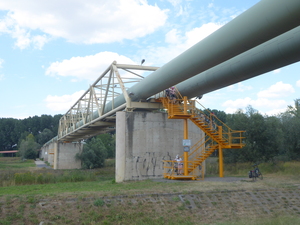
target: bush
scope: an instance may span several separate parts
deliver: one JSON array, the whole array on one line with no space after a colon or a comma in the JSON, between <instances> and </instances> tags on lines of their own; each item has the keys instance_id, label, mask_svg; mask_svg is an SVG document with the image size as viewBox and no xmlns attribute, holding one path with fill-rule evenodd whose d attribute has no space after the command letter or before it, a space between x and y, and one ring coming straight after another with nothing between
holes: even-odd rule
<instances>
[{"instance_id":1,"label":"bush","mask_svg":"<svg viewBox=\"0 0 300 225\"><path fill-rule=\"evenodd\" d=\"M36 159L38 154L37 150L41 147L40 146L35 140L34 136L31 134L29 134L26 138L26 140L22 140L20 145L19 152L20 155L22 159Z\"/></svg>"},{"instance_id":2,"label":"bush","mask_svg":"<svg viewBox=\"0 0 300 225\"><path fill-rule=\"evenodd\" d=\"M83 150L81 154L77 154L76 157L82 161L82 168L84 169L88 169L99 168L104 167L105 160L107 157L107 151L105 147L100 138L95 138L94 136L88 143L84 145Z\"/></svg>"}]
</instances>

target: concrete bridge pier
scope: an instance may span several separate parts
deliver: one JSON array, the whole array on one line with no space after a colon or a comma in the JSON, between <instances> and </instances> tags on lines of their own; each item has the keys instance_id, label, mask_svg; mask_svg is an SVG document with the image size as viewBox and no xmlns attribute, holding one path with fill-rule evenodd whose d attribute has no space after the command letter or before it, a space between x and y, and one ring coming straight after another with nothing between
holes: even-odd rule
<instances>
[{"instance_id":1,"label":"concrete bridge pier","mask_svg":"<svg viewBox=\"0 0 300 225\"><path fill-rule=\"evenodd\" d=\"M127 112L123 111L121 112L117 112L116 121L116 182L120 182L132 180L140 180L156 178L163 178L163 164L162 160L173 160L177 154L182 155L183 153L183 148L182 143L184 132L183 120L178 119L168 119L168 115L166 113L158 112L149 112L141 111ZM189 130L189 139L191 139L192 145L198 142L205 134L195 125L190 120L188 124ZM201 171L200 170L196 172L200 175Z\"/></svg>"},{"instance_id":2,"label":"concrete bridge pier","mask_svg":"<svg viewBox=\"0 0 300 225\"><path fill-rule=\"evenodd\" d=\"M184 121L180 119L168 119L167 113L159 112L134 111L132 112L121 111L116 113L116 171L115 176L116 182L162 178L163 176L163 160L173 160L177 154L183 156L183 148L182 141L184 137ZM75 159L76 154L82 152L83 147L83 143L66 143L53 141L43 146L40 153L40 157L49 162L54 169L77 169L81 168L81 161ZM188 125L189 132L188 136L191 141L192 145L196 143L204 137L204 133L195 125L189 120ZM201 170L198 168L197 174L201 175Z\"/></svg>"},{"instance_id":3,"label":"concrete bridge pier","mask_svg":"<svg viewBox=\"0 0 300 225\"><path fill-rule=\"evenodd\" d=\"M83 148L83 144L81 143L66 143L54 141L47 145L43 146L40 153L40 158L41 158L45 159L43 160L49 162L53 169L80 169L81 167L81 162L80 160L76 160L75 157L77 153L81 153Z\"/></svg>"}]
</instances>

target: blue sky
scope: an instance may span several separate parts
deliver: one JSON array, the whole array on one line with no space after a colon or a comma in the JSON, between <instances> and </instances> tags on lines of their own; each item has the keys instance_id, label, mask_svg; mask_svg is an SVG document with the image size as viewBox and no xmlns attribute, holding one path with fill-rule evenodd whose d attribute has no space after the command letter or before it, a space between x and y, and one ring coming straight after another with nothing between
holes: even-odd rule
<instances>
[{"instance_id":1,"label":"blue sky","mask_svg":"<svg viewBox=\"0 0 300 225\"><path fill-rule=\"evenodd\" d=\"M155 66L161 66L201 40L258 2L258 0L154 0L84 0L25 0L1 0L0 5L0 117L25 118L32 116L45 114L52 115L66 113L69 109L110 64L115 60L121 64L140 64L141 59L147 59L144 65ZM245 109L249 105L258 110L263 114L272 115L285 111L288 105L293 105L295 99L299 98L300 82L300 63L291 65L234 85L206 94L200 102L205 106L212 109L223 110L228 113L232 113L239 109Z\"/></svg>"}]
</instances>

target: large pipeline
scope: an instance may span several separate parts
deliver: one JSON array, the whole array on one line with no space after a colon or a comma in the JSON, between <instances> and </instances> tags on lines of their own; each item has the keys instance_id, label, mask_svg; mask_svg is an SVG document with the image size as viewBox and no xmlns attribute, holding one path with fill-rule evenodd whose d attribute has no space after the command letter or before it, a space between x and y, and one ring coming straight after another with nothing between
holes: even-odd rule
<instances>
[{"instance_id":1,"label":"large pipeline","mask_svg":"<svg viewBox=\"0 0 300 225\"><path fill-rule=\"evenodd\" d=\"M300 1L296 0L263 0L258 3L225 25L169 62L132 87L127 90L130 94L132 101L138 101L142 99L146 99L151 96L169 87L179 83L219 64L267 41L300 25ZM107 104L105 108L106 113L109 110L125 103L124 95L119 95L114 101ZM219 83L219 80L214 81Z\"/></svg>"},{"instance_id":2,"label":"large pipeline","mask_svg":"<svg viewBox=\"0 0 300 225\"><path fill-rule=\"evenodd\" d=\"M300 25L300 1L296 0L261 0L261 1L228 23L169 62L126 91L130 94L131 101L137 101L148 98L157 93L169 87L177 84L207 70L259 45L288 31ZM212 75L211 79L202 78L202 84L211 85L212 88L208 87L200 91L190 92L180 84L180 90L185 95L192 97L212 91L219 88L244 79L237 79L231 75L232 82L227 82L227 78L218 76L215 80ZM105 107L104 113L108 112L113 108L117 108L125 103L124 95L120 95L111 102L107 103ZM92 116L92 120L99 118L98 111L95 111ZM79 122L76 127L82 126L84 122ZM223 85L219 85L220 81ZM190 85L190 83L185 84Z\"/></svg>"},{"instance_id":3,"label":"large pipeline","mask_svg":"<svg viewBox=\"0 0 300 225\"><path fill-rule=\"evenodd\" d=\"M293 63L300 61L300 25L298 27L262 44L243 53L231 59L193 77L176 85L177 88L182 95L190 98L203 95L207 93L239 82L262 74Z\"/></svg>"}]
</instances>

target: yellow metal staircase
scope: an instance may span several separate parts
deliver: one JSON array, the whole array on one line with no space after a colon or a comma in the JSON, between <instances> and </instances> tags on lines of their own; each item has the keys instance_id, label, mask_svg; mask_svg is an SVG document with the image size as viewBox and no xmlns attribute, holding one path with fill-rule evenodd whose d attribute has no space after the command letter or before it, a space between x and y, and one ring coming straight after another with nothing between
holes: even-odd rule
<instances>
[{"instance_id":1,"label":"yellow metal staircase","mask_svg":"<svg viewBox=\"0 0 300 225\"><path fill-rule=\"evenodd\" d=\"M195 179L200 176L195 174L195 169L197 168L216 150L221 149L242 148L244 145L242 135L244 131L234 131L221 121L212 113L195 100L189 100L180 96L175 103L166 97L161 97L156 100L163 103L163 107L167 110L169 119L188 119L191 121L205 133L204 139L200 140L196 144L192 146L188 154L187 167L188 176L177 175L174 169L176 162L169 160L164 160L164 177L170 179ZM197 109L196 104L203 107L203 110Z\"/></svg>"}]
</instances>

